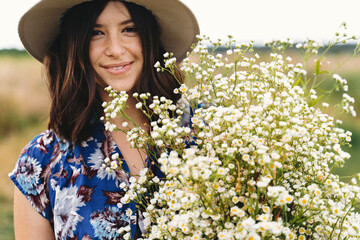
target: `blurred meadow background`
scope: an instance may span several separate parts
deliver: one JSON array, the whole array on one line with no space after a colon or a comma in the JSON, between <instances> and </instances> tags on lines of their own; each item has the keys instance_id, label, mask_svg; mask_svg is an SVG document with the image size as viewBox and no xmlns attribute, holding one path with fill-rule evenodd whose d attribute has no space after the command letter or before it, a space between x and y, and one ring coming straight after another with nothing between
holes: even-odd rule
<instances>
[{"instance_id":1,"label":"blurred meadow background","mask_svg":"<svg viewBox=\"0 0 360 240\"><path fill-rule=\"evenodd\" d=\"M12 212L13 190L14 186L8 177L8 173L12 171L18 155L23 147L38 133L46 128L46 120L49 107L49 100L46 86L41 79L41 64L32 58L24 51L10 50L2 50L0 53L0 148L0 239L5 240L10 239L14 239L13 230L13 216Z\"/></svg>"},{"instance_id":2,"label":"blurred meadow background","mask_svg":"<svg viewBox=\"0 0 360 240\"><path fill-rule=\"evenodd\" d=\"M18 156L22 148L37 134L46 129L47 125L49 106L50 103L46 84L42 75L42 68L41 64L29 56L25 51L13 50L0 50L0 151L0 239L14 239L13 230L13 214L12 210L13 192L13 185L8 177L8 173L12 171ZM352 132L352 147L348 149L353 158L349 159L343 168L335 169L335 173L343 176L347 176L355 174L360 171L360 98L360 58L358 57L351 60L339 70L338 74L347 80L349 85L349 95L356 98L355 108L359 115L355 118L345 115L340 116L340 119L344 121L343 128ZM342 61L352 54L348 47L346 46L336 48L336 51L330 52L325 59L324 63L332 67L336 66L337 62ZM255 48L255 52L258 52L262 59L270 53L267 50ZM295 64L299 58L299 53L295 51L290 54ZM331 102L341 99L340 94L336 95L327 102Z\"/></svg>"}]
</instances>

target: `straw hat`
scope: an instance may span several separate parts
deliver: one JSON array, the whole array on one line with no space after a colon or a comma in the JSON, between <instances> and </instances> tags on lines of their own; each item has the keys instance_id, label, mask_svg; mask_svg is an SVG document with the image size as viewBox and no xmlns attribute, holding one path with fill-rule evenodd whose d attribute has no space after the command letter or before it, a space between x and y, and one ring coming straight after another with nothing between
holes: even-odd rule
<instances>
[{"instance_id":1,"label":"straw hat","mask_svg":"<svg viewBox=\"0 0 360 240\"><path fill-rule=\"evenodd\" d=\"M186 53L190 50L191 45L196 42L196 35L200 33L198 23L194 15L188 7L178 0L126 0L145 7L153 12L159 23L161 30L161 34L160 39L166 51L173 53L179 62L186 57ZM23 15L19 23L18 30L20 38L25 48L33 57L42 62L45 55L51 43L56 37L59 31L59 19L65 10L78 4L90 0L41 0Z\"/></svg>"}]
</instances>

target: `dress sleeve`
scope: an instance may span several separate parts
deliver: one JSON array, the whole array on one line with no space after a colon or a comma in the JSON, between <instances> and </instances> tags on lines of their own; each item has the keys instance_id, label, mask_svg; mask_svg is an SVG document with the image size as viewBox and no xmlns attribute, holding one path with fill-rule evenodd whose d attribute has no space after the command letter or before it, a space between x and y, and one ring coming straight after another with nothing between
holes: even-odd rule
<instances>
[{"instance_id":1,"label":"dress sleeve","mask_svg":"<svg viewBox=\"0 0 360 240\"><path fill-rule=\"evenodd\" d=\"M52 222L52 212L49 197L49 187L53 155L54 153L54 134L50 131L46 131L37 136L22 150L14 169L9 175L10 178L16 186L26 197L30 201L32 205L40 214L51 222Z\"/></svg>"}]
</instances>

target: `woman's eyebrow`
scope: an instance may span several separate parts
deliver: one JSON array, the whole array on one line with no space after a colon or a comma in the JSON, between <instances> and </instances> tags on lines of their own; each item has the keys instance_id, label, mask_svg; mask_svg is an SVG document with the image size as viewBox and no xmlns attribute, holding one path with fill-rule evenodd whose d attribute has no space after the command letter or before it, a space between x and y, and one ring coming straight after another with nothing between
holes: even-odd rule
<instances>
[{"instance_id":1,"label":"woman's eyebrow","mask_svg":"<svg viewBox=\"0 0 360 240\"><path fill-rule=\"evenodd\" d=\"M130 19L125 20L121 22L118 24L119 26L129 24L129 23L133 23L133 21L130 17ZM101 24L95 23L94 27L102 27L105 25Z\"/></svg>"}]
</instances>

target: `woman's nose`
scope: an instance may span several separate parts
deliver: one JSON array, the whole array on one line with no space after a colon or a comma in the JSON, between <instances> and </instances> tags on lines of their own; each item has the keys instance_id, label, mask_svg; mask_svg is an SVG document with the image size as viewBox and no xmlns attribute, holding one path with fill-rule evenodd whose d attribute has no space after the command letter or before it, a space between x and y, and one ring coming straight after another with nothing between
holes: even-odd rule
<instances>
[{"instance_id":1,"label":"woman's nose","mask_svg":"<svg viewBox=\"0 0 360 240\"><path fill-rule=\"evenodd\" d=\"M121 56L124 52L125 48L120 36L119 36L116 34L111 34L113 35L109 35L107 40L106 43L106 49L105 54L108 56L113 57L117 57Z\"/></svg>"}]
</instances>

